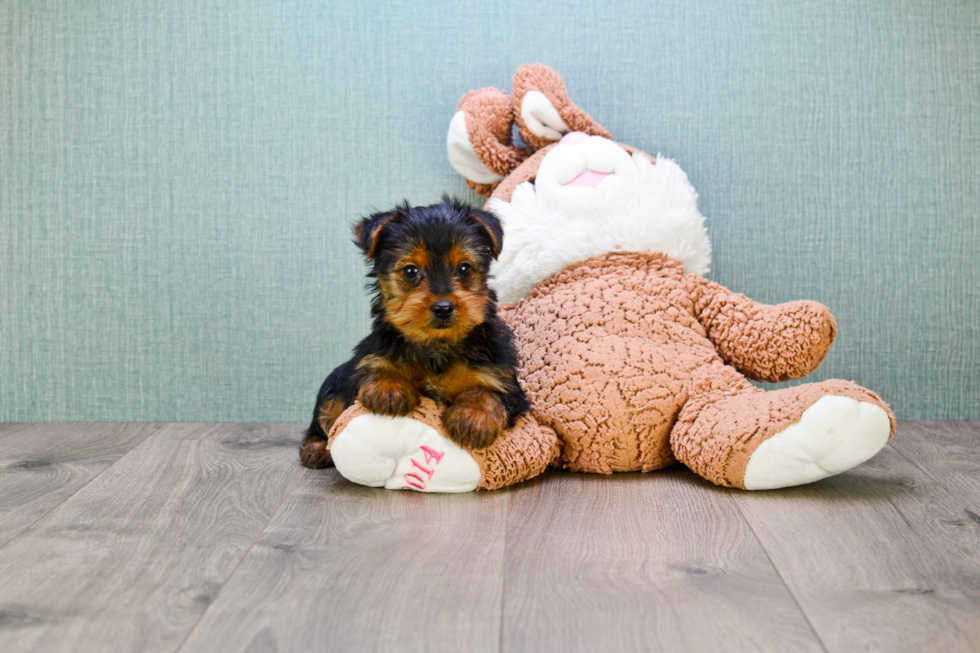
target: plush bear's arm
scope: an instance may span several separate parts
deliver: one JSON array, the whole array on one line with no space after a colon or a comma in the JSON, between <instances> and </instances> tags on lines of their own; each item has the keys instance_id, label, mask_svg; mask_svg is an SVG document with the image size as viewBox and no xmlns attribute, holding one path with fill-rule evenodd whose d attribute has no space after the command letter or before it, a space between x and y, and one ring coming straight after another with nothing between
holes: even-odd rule
<instances>
[{"instance_id":1,"label":"plush bear's arm","mask_svg":"<svg viewBox=\"0 0 980 653\"><path fill-rule=\"evenodd\" d=\"M688 275L687 279L694 302L695 315L724 360L748 377L757 380L774 382L803 377L816 369L824 358L836 334L836 322L826 306L813 301L798 301L775 305L761 304L696 275Z\"/></svg>"}]
</instances>

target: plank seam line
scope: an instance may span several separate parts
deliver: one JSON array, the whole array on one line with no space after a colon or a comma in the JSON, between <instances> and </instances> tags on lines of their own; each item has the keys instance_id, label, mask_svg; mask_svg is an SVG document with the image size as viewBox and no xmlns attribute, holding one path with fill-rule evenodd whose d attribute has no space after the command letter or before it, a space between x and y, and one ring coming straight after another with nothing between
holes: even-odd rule
<instances>
[{"instance_id":1,"label":"plank seam line","mask_svg":"<svg viewBox=\"0 0 980 653\"><path fill-rule=\"evenodd\" d=\"M793 600L804 619L817 641L823 651L827 652L828 650L825 644L814 626L810 620L808 615L799 602L793 591L784 578L782 573L771 557L768 550L759 537L754 528L741 509L739 503L736 499L733 503L739 514L752 533L753 536L766 555L767 559Z\"/></svg>"},{"instance_id":2,"label":"plank seam line","mask_svg":"<svg viewBox=\"0 0 980 653\"><path fill-rule=\"evenodd\" d=\"M228 584L234 577L240 567L265 533L268 528L282 509L286 502L291 496L293 491L305 474L301 473L297 476L284 494L284 498L276 509L270 513L270 517L267 522L258 533L253 542L245 551L217 592L211 602L189 629L178 645L173 649L174 653L178 653L182 650L190 636L195 632L201 621L217 602Z\"/></svg>"},{"instance_id":3,"label":"plank seam line","mask_svg":"<svg viewBox=\"0 0 980 653\"><path fill-rule=\"evenodd\" d=\"M146 426L152 425L150 432L131 448L118 458L76 489L76 490L24 527L13 537L0 545L0 551L9 545L28 533L32 527L58 509L84 489L98 478L125 458L129 456L137 449L154 436L158 434L167 424L160 422L155 423L151 422L144 423L119 423L122 424L140 424Z\"/></svg>"},{"instance_id":4,"label":"plank seam line","mask_svg":"<svg viewBox=\"0 0 980 653\"><path fill-rule=\"evenodd\" d=\"M935 483L944 489L947 489L941 478L937 478L928 468L923 466L920 462L913 459L906 455L890 441L886 446L908 462Z\"/></svg>"},{"instance_id":5,"label":"plank seam line","mask_svg":"<svg viewBox=\"0 0 980 653\"><path fill-rule=\"evenodd\" d=\"M498 633L498 653L503 653L506 589L509 531L508 525L510 520L510 513L513 506L513 491L507 495L507 502L508 504L504 522L503 548L501 558L501 588L500 611L500 619Z\"/></svg>"},{"instance_id":6,"label":"plank seam line","mask_svg":"<svg viewBox=\"0 0 980 653\"><path fill-rule=\"evenodd\" d=\"M890 442L885 447L897 454L936 485L937 489L952 499L953 502L959 503L959 496L954 489L949 487L943 477L937 476L927 467L922 465L921 462L915 460L906 455ZM909 524L904 514L899 510L897 506L893 506L907 524Z\"/></svg>"}]
</instances>

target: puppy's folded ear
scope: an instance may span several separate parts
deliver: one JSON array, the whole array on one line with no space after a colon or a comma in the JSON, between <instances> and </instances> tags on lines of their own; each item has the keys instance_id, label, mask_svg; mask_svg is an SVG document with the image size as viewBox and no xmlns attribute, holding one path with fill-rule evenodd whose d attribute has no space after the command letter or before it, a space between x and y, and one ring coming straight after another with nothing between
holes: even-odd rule
<instances>
[{"instance_id":1,"label":"puppy's folded ear","mask_svg":"<svg viewBox=\"0 0 980 653\"><path fill-rule=\"evenodd\" d=\"M361 220L353 227L355 243L360 247L368 261L374 258L382 232L387 225L398 217L398 211L396 209L385 212L376 213Z\"/></svg>"},{"instance_id":2,"label":"puppy's folded ear","mask_svg":"<svg viewBox=\"0 0 980 653\"><path fill-rule=\"evenodd\" d=\"M491 254L494 259L498 258L502 248L504 235L502 226L498 218L489 212L477 209L471 209L470 214L470 218L480 226L486 234L491 242Z\"/></svg>"}]
</instances>

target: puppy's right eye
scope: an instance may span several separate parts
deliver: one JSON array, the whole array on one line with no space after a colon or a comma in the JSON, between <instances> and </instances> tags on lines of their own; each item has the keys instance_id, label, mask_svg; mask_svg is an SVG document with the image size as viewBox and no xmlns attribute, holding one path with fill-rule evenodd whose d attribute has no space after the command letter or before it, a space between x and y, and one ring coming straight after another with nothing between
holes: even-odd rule
<instances>
[{"instance_id":1,"label":"puppy's right eye","mask_svg":"<svg viewBox=\"0 0 980 653\"><path fill-rule=\"evenodd\" d=\"M415 281L418 277L420 272L418 267L413 265L409 265L402 269L402 274L405 279L411 281Z\"/></svg>"}]
</instances>

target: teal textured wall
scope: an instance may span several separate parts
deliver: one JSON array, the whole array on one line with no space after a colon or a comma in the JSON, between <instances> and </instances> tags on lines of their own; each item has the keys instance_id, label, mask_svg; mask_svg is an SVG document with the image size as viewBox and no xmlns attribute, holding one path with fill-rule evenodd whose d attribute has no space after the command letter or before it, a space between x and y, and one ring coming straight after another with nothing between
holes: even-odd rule
<instances>
[{"instance_id":1,"label":"teal textured wall","mask_svg":"<svg viewBox=\"0 0 980 653\"><path fill-rule=\"evenodd\" d=\"M980 5L975 1L773 0L562 2L291 2L104 0L97 2L9 1L0 3L0 420L306 420L319 383L368 328L363 266L348 239L348 223L358 215L402 198L425 204L446 191L474 199L445 160L445 132L457 100L466 90L491 85L506 88L517 64L541 61L561 71L574 99L622 141L677 159L698 191L716 252L711 278L763 302L811 298L831 306L840 326L839 339L814 379L843 376L882 393L900 418L980 418Z\"/></svg>"}]
</instances>

